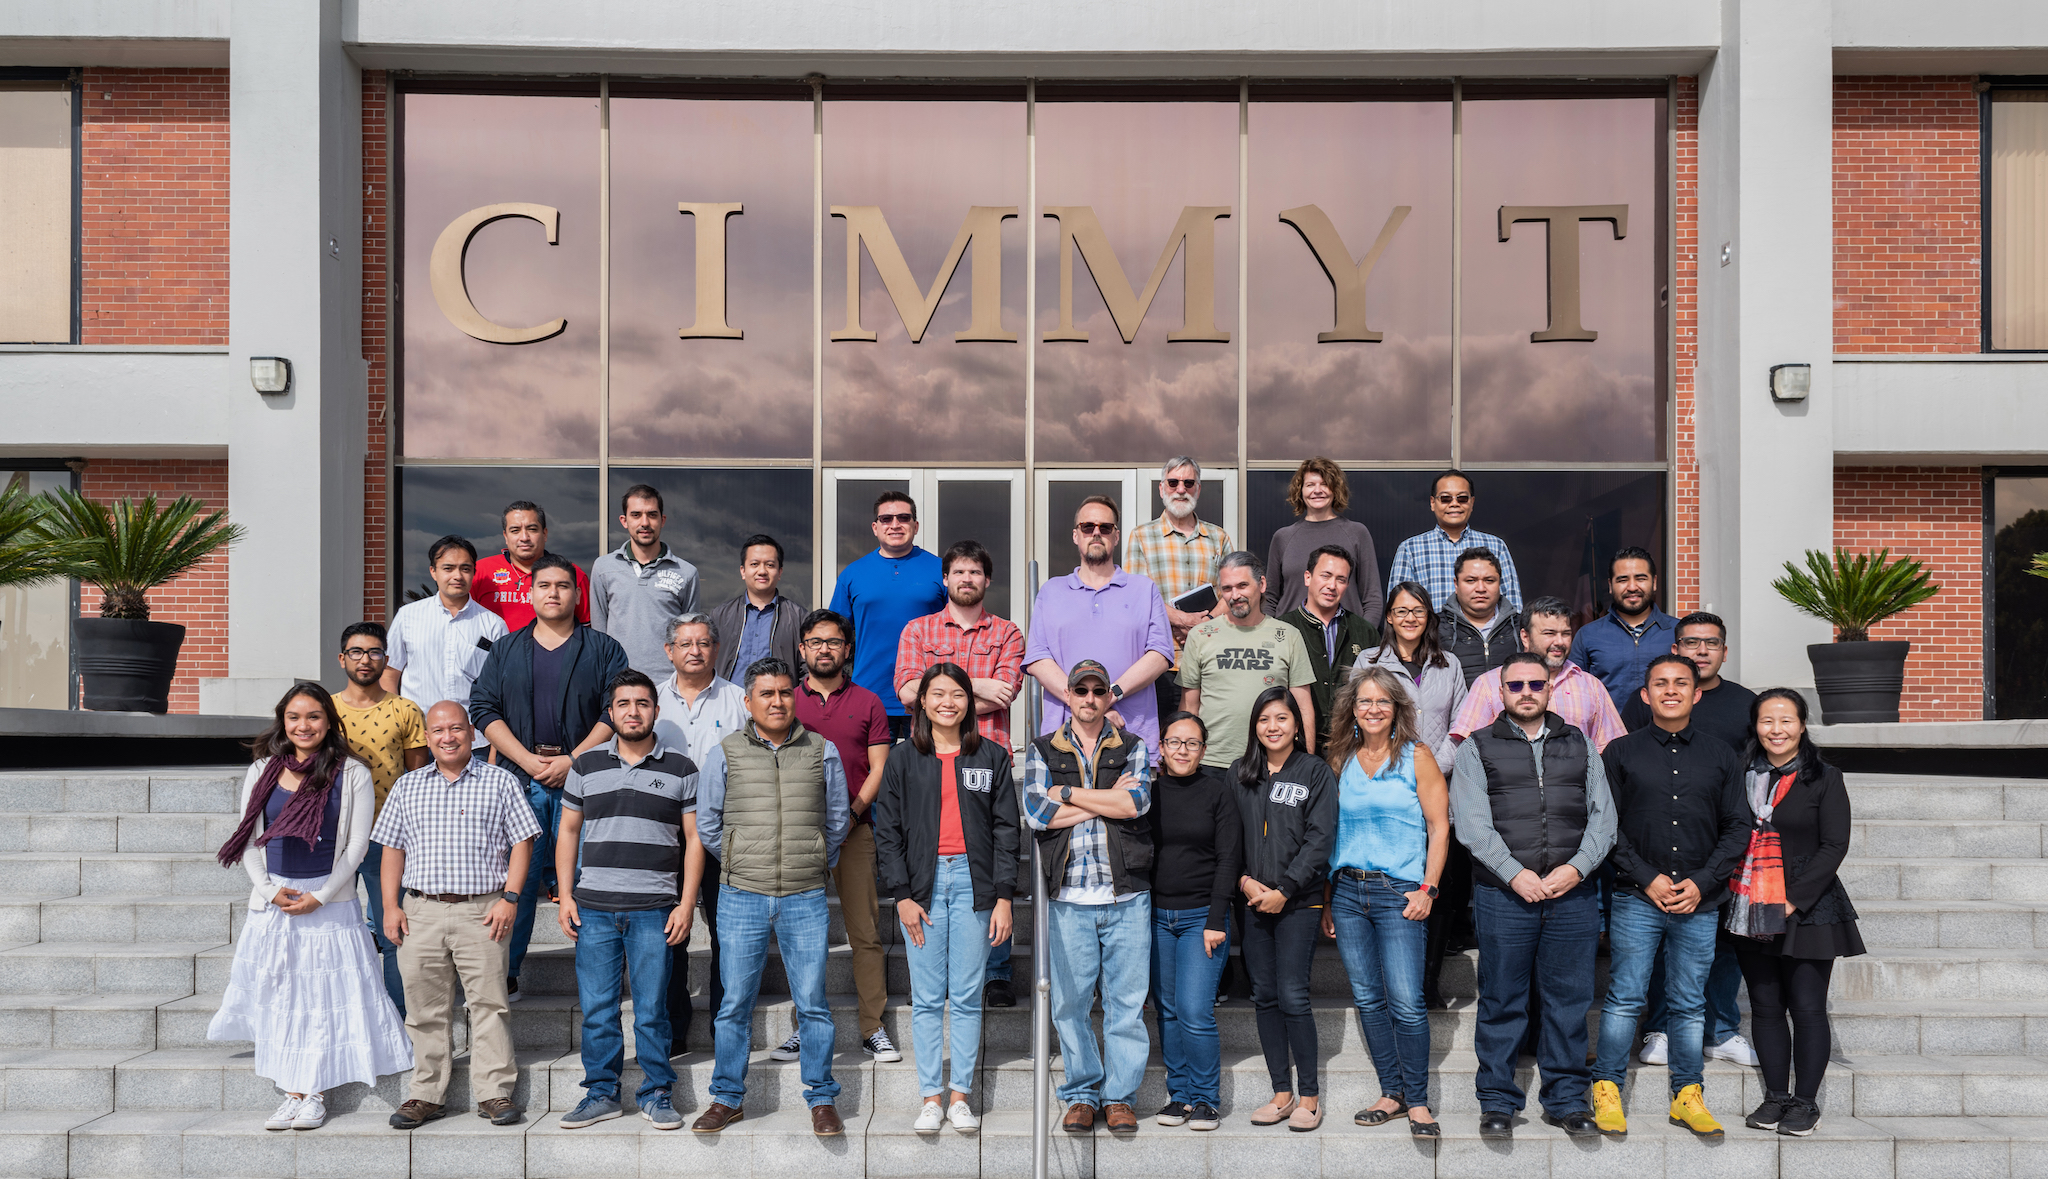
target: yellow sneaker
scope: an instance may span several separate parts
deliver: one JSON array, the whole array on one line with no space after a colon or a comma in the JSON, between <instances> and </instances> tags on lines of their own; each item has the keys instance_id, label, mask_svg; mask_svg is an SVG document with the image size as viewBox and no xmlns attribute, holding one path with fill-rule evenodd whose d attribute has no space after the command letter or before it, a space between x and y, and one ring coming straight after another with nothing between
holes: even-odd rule
<instances>
[{"instance_id":1,"label":"yellow sneaker","mask_svg":"<svg viewBox=\"0 0 2048 1179\"><path fill-rule=\"evenodd\" d=\"M1602 1134L1615 1137L1625 1136L1627 1132L1627 1123L1618 1086L1612 1081L1595 1081L1592 1087L1592 1103L1595 1123Z\"/></svg>"},{"instance_id":2,"label":"yellow sneaker","mask_svg":"<svg viewBox=\"0 0 2048 1179\"><path fill-rule=\"evenodd\" d=\"M1700 1137L1714 1139L1721 1138L1724 1134L1723 1128L1707 1109L1704 1103L1702 1086L1696 1084L1684 1087L1675 1097L1670 1108L1669 1121L1673 1124L1690 1130Z\"/></svg>"}]
</instances>

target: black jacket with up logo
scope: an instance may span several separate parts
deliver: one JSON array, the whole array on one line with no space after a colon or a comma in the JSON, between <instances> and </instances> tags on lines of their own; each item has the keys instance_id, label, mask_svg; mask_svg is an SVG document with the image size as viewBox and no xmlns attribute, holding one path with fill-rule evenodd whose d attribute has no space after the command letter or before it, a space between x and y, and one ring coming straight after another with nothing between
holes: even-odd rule
<instances>
[{"instance_id":1,"label":"black jacket with up logo","mask_svg":"<svg viewBox=\"0 0 2048 1179\"><path fill-rule=\"evenodd\" d=\"M1269 888L1277 888L1288 897L1287 912L1303 903L1321 906L1323 884L1336 839L1339 814L1337 778L1322 760L1297 749L1277 773L1264 774L1264 748L1255 748L1225 771L1225 778L1236 791L1243 832L1243 872ZM1259 767L1261 780L1255 786L1242 785L1239 771L1248 762Z\"/></svg>"},{"instance_id":2,"label":"black jacket with up logo","mask_svg":"<svg viewBox=\"0 0 2048 1179\"><path fill-rule=\"evenodd\" d=\"M876 868L880 894L898 902L907 899L929 909L935 878L944 781L942 760L903 740L890 749L873 809ZM1001 743L983 739L973 753L961 752L956 759L959 811L976 911L990 910L996 900L1013 898L1018 844L1019 812L1009 751Z\"/></svg>"}]
</instances>

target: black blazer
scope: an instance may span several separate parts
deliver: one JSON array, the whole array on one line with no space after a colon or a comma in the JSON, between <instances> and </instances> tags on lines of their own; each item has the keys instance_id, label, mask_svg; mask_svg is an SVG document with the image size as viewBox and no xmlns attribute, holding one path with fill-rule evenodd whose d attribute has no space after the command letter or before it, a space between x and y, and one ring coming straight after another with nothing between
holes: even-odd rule
<instances>
[{"instance_id":1,"label":"black blazer","mask_svg":"<svg viewBox=\"0 0 2048 1179\"><path fill-rule=\"evenodd\" d=\"M935 877L940 824L943 769L938 755L921 753L910 741L901 741L890 748L872 811L879 893L898 902L909 899L929 909ZM973 753L961 752L956 762L960 815L976 911L991 909L996 900L1013 898L1019 833L1019 811L1009 749L984 738Z\"/></svg>"},{"instance_id":2,"label":"black blazer","mask_svg":"<svg viewBox=\"0 0 2048 1179\"><path fill-rule=\"evenodd\" d=\"M1817 777L1796 781L1773 813L1773 824L1779 832L1788 903L1798 910L1798 919L1808 915L1837 882L1837 873L1849 847L1852 821L1850 799L1841 771L1832 766L1823 766Z\"/></svg>"}]
</instances>

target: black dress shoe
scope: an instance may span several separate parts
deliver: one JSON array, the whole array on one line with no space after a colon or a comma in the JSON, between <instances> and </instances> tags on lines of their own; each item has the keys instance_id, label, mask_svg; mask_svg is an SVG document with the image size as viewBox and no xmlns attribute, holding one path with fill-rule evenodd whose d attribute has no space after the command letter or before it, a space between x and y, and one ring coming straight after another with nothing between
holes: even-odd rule
<instances>
[{"instance_id":1,"label":"black dress shoe","mask_svg":"<svg viewBox=\"0 0 2048 1179\"><path fill-rule=\"evenodd\" d=\"M1580 1110L1560 1116L1545 1115L1545 1121L1561 1128L1570 1136L1577 1138L1595 1138L1600 1136L1600 1131L1590 1111Z\"/></svg>"},{"instance_id":2,"label":"black dress shoe","mask_svg":"<svg viewBox=\"0 0 2048 1179\"><path fill-rule=\"evenodd\" d=\"M1513 1134L1513 1116L1507 1113L1490 1112L1482 1114L1479 1129L1482 1139L1511 1139Z\"/></svg>"},{"instance_id":3,"label":"black dress shoe","mask_svg":"<svg viewBox=\"0 0 2048 1179\"><path fill-rule=\"evenodd\" d=\"M1013 984L1007 979L991 979L984 986L984 1006L991 1008L1010 1008L1016 1005Z\"/></svg>"}]
</instances>

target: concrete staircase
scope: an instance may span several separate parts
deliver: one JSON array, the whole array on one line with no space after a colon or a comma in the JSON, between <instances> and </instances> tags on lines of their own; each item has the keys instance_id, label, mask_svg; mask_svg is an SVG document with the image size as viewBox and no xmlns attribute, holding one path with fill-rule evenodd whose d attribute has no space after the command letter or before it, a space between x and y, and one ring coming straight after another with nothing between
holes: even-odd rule
<instances>
[{"instance_id":1,"label":"concrete staircase","mask_svg":"<svg viewBox=\"0 0 2048 1179\"><path fill-rule=\"evenodd\" d=\"M1016 1009L987 1012L977 1105L988 1112L980 1138L911 1133L918 1096L914 1062L878 1066L858 1051L849 952L837 944L830 971L846 1137L820 1141L810 1134L796 1066L768 1062L765 1051L789 1033L792 1013L773 953L756 1022L746 1119L719 1137L657 1132L637 1117L564 1132L557 1123L582 1095L572 960L545 907L513 1015L525 1125L500 1129L472 1116L465 1058L459 1059L449 1099L457 1113L410 1135L387 1128L384 1117L404 1098L405 1075L330 1092L328 1126L316 1132L265 1133L260 1124L279 1096L250 1070L250 1046L206 1041L246 912L246 877L210 858L230 829L237 770L0 772L0 1176L298 1176L623 1177L713 1171L725 1175L1029 1175L1031 1082L1029 997ZM1510 1146L1478 1140L1472 1084L1473 955L1447 964L1452 1010L1432 1013L1434 1106L1446 1124L1440 1144L1416 1144L1399 1124L1367 1131L1349 1120L1380 1093L1333 946L1320 949L1314 968L1327 1121L1314 1135L1250 1127L1244 1115L1268 1095L1250 1004L1222 1005L1224 1129L1206 1134L1144 1124L1133 1140L1054 1134L1051 1166L1059 1176L1379 1176L1661 1175L2012 1176L2048 1175L2048 783L1851 775L1857 822L1846 876L1872 953L1837 966L1833 1005L1837 1055L1824 1087L1821 1131L1802 1141L1743 1129L1739 1120L1762 1096L1756 1072L1719 1062L1708 1066L1708 1103L1731 1129L1722 1143L1702 1143L1664 1123L1665 1069L1641 1067L1627 1094L1633 1129L1627 1140L1575 1143L1531 1116ZM678 1064L677 1106L693 1116L708 1100L710 1019L700 1006ZM908 976L900 945L891 944L889 1031L909 1056ZM1142 1115L1166 1100L1156 1056L1138 1097ZM1020 902L1019 980L1028 975L1030 905ZM691 962L700 995L709 957Z\"/></svg>"}]
</instances>

